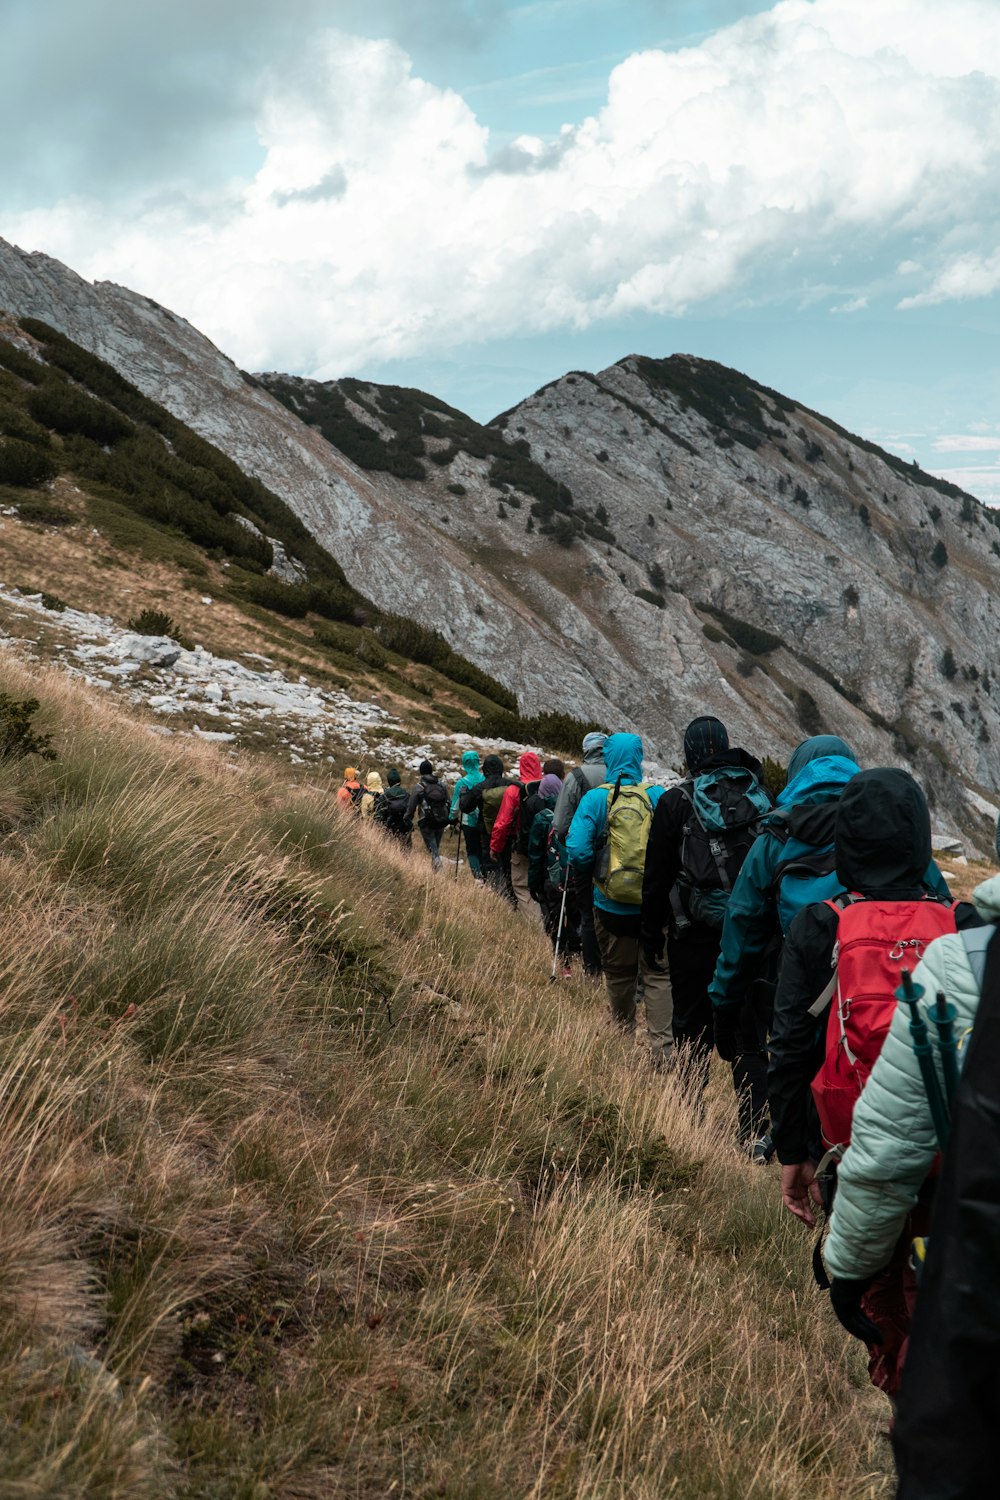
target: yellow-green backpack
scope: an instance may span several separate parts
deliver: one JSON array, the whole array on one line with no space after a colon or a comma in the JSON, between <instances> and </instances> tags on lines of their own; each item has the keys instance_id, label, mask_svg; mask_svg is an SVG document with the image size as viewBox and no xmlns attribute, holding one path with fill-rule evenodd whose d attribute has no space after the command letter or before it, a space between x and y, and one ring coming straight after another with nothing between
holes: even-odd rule
<instances>
[{"instance_id":1,"label":"yellow-green backpack","mask_svg":"<svg viewBox=\"0 0 1000 1500\"><path fill-rule=\"evenodd\" d=\"M644 865L654 807L649 796L649 784L624 785L605 783L603 789L609 791L607 822L602 845L596 864L595 883L607 899L626 905L641 906Z\"/></svg>"}]
</instances>

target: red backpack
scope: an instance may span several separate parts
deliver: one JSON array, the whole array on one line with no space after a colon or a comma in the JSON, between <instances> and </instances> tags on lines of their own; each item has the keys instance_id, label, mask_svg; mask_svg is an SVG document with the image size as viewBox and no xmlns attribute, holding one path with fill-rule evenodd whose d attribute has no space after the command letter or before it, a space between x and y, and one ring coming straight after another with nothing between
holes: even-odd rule
<instances>
[{"instance_id":1,"label":"red backpack","mask_svg":"<svg viewBox=\"0 0 1000 1500\"><path fill-rule=\"evenodd\" d=\"M856 895L825 903L838 913L838 933L833 955L834 979L810 1011L818 1017L830 1004L824 1062L811 1085L825 1145L831 1149L849 1144L853 1110L886 1038L897 1005L896 994L903 968L914 970L928 944L938 937L956 931L954 907L931 898L897 902L867 900Z\"/></svg>"}]
</instances>

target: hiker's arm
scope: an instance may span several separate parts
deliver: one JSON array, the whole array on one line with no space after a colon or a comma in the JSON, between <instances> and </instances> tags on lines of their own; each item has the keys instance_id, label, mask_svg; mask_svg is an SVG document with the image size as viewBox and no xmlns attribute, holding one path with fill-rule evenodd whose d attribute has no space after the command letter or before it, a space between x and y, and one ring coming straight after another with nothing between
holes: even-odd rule
<instances>
[{"instance_id":1,"label":"hiker's arm","mask_svg":"<svg viewBox=\"0 0 1000 1500\"><path fill-rule=\"evenodd\" d=\"M933 895L943 900L951 900L951 893L946 880L936 863L933 859L924 877L924 885Z\"/></svg>"},{"instance_id":2,"label":"hiker's arm","mask_svg":"<svg viewBox=\"0 0 1000 1500\"><path fill-rule=\"evenodd\" d=\"M412 821L415 812L421 797L422 789L419 783L411 792L407 803L406 818L407 821Z\"/></svg>"},{"instance_id":3,"label":"hiker's arm","mask_svg":"<svg viewBox=\"0 0 1000 1500\"><path fill-rule=\"evenodd\" d=\"M658 954L662 949L664 934L670 914L670 895L679 875L678 836L675 799L669 791L659 798L653 814L643 874L641 918L641 936L643 944Z\"/></svg>"},{"instance_id":4,"label":"hiker's arm","mask_svg":"<svg viewBox=\"0 0 1000 1500\"><path fill-rule=\"evenodd\" d=\"M507 845L513 826L515 812L519 806L519 789L516 785L506 788L494 823L490 841L490 851L494 858L499 857Z\"/></svg>"},{"instance_id":5,"label":"hiker's arm","mask_svg":"<svg viewBox=\"0 0 1000 1500\"><path fill-rule=\"evenodd\" d=\"M808 1160L811 1131L810 1085L822 1059L821 1039L825 1034L828 1013L817 1019L809 1014L809 1008L826 987L832 974L831 960L836 934L836 914L823 905L804 908L793 921L784 947L779 983L776 991L769 1049L768 1094L772 1116L772 1136L781 1165L799 1164Z\"/></svg>"},{"instance_id":6,"label":"hiker's arm","mask_svg":"<svg viewBox=\"0 0 1000 1500\"><path fill-rule=\"evenodd\" d=\"M452 821L457 821L457 816L460 806L460 798L462 793L466 788L465 784L462 778L456 781L453 795L450 806L449 816Z\"/></svg>"},{"instance_id":7,"label":"hiker's arm","mask_svg":"<svg viewBox=\"0 0 1000 1500\"><path fill-rule=\"evenodd\" d=\"M749 852L731 893L726 912L721 941L720 954L709 993L714 1007L741 1006L745 1001L749 985L759 969L758 960L768 946L775 929L776 920L771 892L774 877L773 864L774 840L766 833L756 839Z\"/></svg>"},{"instance_id":8,"label":"hiker's arm","mask_svg":"<svg viewBox=\"0 0 1000 1500\"><path fill-rule=\"evenodd\" d=\"M858 1279L871 1275L888 1265L908 1215L931 1168L938 1147L926 1091L910 1033L908 1007L897 1006L885 1043L854 1110L850 1143L840 1166L830 1232L823 1255L832 1277ZM952 993L941 952L931 952L915 971L914 980L925 988L924 1012L937 1064L936 1031L928 1010L938 989Z\"/></svg>"},{"instance_id":9,"label":"hiker's arm","mask_svg":"<svg viewBox=\"0 0 1000 1500\"><path fill-rule=\"evenodd\" d=\"M598 808L600 812L602 822L607 809L607 793L591 790L584 795L573 817L566 839L566 851L569 864L576 868L592 866L595 856L595 846L598 828Z\"/></svg>"}]
</instances>

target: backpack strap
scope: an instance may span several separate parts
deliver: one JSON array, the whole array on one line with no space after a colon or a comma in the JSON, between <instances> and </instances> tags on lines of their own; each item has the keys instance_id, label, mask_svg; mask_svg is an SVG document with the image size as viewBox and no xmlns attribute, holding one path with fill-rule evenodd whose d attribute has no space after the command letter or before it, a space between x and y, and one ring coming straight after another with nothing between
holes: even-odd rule
<instances>
[{"instance_id":1,"label":"backpack strap","mask_svg":"<svg viewBox=\"0 0 1000 1500\"><path fill-rule=\"evenodd\" d=\"M810 1016L817 1019L824 1014L837 992L838 981L836 961L836 946L833 961L833 975L828 983L808 1010ZM845 908L865 898L853 893L844 893L840 896L826 901L822 904L834 911L838 918Z\"/></svg>"}]
</instances>

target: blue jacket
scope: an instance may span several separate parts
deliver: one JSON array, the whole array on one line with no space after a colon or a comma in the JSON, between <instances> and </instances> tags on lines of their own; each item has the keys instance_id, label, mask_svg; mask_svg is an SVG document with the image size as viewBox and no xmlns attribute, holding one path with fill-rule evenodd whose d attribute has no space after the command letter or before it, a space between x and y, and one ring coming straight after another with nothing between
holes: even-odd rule
<instances>
[{"instance_id":1,"label":"blue jacket","mask_svg":"<svg viewBox=\"0 0 1000 1500\"><path fill-rule=\"evenodd\" d=\"M459 799L462 792L476 785L485 779L480 766L480 756L475 750L469 750L462 755L463 776L456 781L450 809L451 820L457 820L459 813ZM462 815L463 826L471 828L477 826L480 819L480 812L478 808Z\"/></svg>"},{"instance_id":2,"label":"blue jacket","mask_svg":"<svg viewBox=\"0 0 1000 1500\"><path fill-rule=\"evenodd\" d=\"M793 853L790 842L772 831L790 807L815 807L838 802L844 789L859 769L847 744L834 736L817 736L800 745L789 760L789 781L778 798L776 812L762 821L762 832L752 845L729 900L722 934L720 954L709 993L715 1007L742 1006L750 984L758 975L764 955L775 936L781 935L774 884L779 864ZM933 862L925 878L928 890L947 899L948 887ZM812 899L831 899L844 890L834 875L826 878L824 889L815 891Z\"/></svg>"},{"instance_id":3,"label":"blue jacket","mask_svg":"<svg viewBox=\"0 0 1000 1500\"><path fill-rule=\"evenodd\" d=\"M584 793L573 817L566 840L566 850L570 865L579 868L587 868L593 865L607 827L610 792L602 786ZM642 742L636 734L621 733L612 735L604 743L604 757L608 783L615 784L620 776L622 785L634 785L642 783ZM641 907L610 900L594 885L594 905L613 914L639 916ZM662 786L651 786L648 790L651 805L654 809L664 790Z\"/></svg>"}]
</instances>

